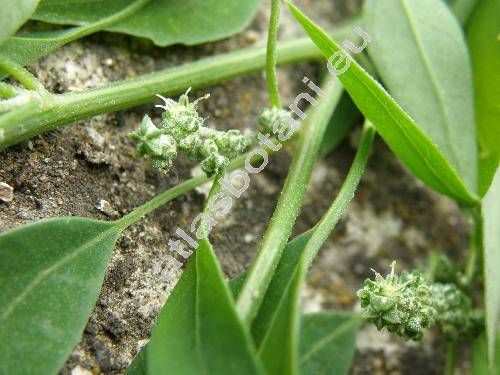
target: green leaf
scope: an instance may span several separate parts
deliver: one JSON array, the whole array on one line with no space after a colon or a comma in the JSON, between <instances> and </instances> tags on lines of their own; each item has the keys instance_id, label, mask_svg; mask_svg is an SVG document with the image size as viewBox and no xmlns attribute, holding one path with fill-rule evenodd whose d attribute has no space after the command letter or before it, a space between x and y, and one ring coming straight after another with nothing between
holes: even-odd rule
<instances>
[{"instance_id":1,"label":"green leaf","mask_svg":"<svg viewBox=\"0 0 500 375\"><path fill-rule=\"evenodd\" d=\"M339 375L348 374L355 351L356 337L361 321L360 316L332 312L327 313L317 313L304 315L302 319L300 343L300 374L308 375L331 374Z\"/></svg>"},{"instance_id":2,"label":"green leaf","mask_svg":"<svg viewBox=\"0 0 500 375\"><path fill-rule=\"evenodd\" d=\"M45 220L5 232L0 235L0 341L2 345L0 352L0 373L47 374L56 373L64 363L73 348L77 344L100 291L106 269L116 240L123 227L114 223L74 217Z\"/></svg>"},{"instance_id":3,"label":"green leaf","mask_svg":"<svg viewBox=\"0 0 500 375\"><path fill-rule=\"evenodd\" d=\"M500 318L500 232L499 228L500 224L500 169L497 169L494 179L487 193L482 201L483 241L483 249L485 288L485 294L484 299L485 303L486 323L486 330L488 342L488 349L490 361L493 362L495 336Z\"/></svg>"},{"instance_id":4,"label":"green leaf","mask_svg":"<svg viewBox=\"0 0 500 375\"><path fill-rule=\"evenodd\" d=\"M0 0L0 45L2 45L8 37L16 32L19 27L20 27L28 20L35 10L40 0Z\"/></svg>"},{"instance_id":5,"label":"green leaf","mask_svg":"<svg viewBox=\"0 0 500 375\"><path fill-rule=\"evenodd\" d=\"M211 247L208 241L200 241L199 246L159 316L148 345L134 361L133 368L136 374L233 374L257 374L261 372L250 337L235 311L233 299L227 286L224 281L222 272Z\"/></svg>"},{"instance_id":6,"label":"green leaf","mask_svg":"<svg viewBox=\"0 0 500 375\"><path fill-rule=\"evenodd\" d=\"M363 70L356 61L352 60L347 70L342 74L338 76L344 87L360 110L373 124L381 136L393 151L413 173L432 188L441 193L447 195L464 204L475 204L478 200L472 193L468 191L460 177L441 152L425 134L378 83ZM329 58L336 52L340 52L341 48L322 30L304 15L294 6L288 3L289 7L315 44L319 47L325 57Z\"/></svg>"},{"instance_id":7,"label":"green leaf","mask_svg":"<svg viewBox=\"0 0 500 375\"><path fill-rule=\"evenodd\" d=\"M482 0L477 7L471 19L467 29L467 39L470 49L474 81L476 115L477 129L480 153L479 192L481 196L485 194L494 176L500 155L500 77L498 73L498 66L500 66L500 42L498 35L500 28L500 2L496 0Z\"/></svg>"},{"instance_id":8,"label":"green leaf","mask_svg":"<svg viewBox=\"0 0 500 375\"><path fill-rule=\"evenodd\" d=\"M496 336L495 355L496 361L489 366L487 353L488 353L486 336L483 335L475 339L472 345L472 375L498 375L500 372L500 335L498 332Z\"/></svg>"},{"instance_id":9,"label":"green leaf","mask_svg":"<svg viewBox=\"0 0 500 375\"><path fill-rule=\"evenodd\" d=\"M117 9L117 11L105 17L99 16L96 21L83 26L66 29L40 32L34 32L10 37L0 49L0 53L8 57L19 64L24 66L44 56L68 43L100 30L132 15L144 6L150 0L134 0L129 6ZM6 76L1 71L0 73L0 79Z\"/></svg>"},{"instance_id":10,"label":"green leaf","mask_svg":"<svg viewBox=\"0 0 500 375\"><path fill-rule=\"evenodd\" d=\"M100 291L106 269L117 238L124 229L153 210L207 181L207 176L200 176L186 181L158 195L119 220L110 222L74 217L45 220L0 233L0 343L4 344L0 353L0 373L45 374L56 373L79 340ZM236 168L242 164L235 163L229 168Z\"/></svg>"},{"instance_id":11,"label":"green leaf","mask_svg":"<svg viewBox=\"0 0 500 375\"><path fill-rule=\"evenodd\" d=\"M302 280L299 273L298 265L303 248L313 231L311 231L300 236L295 240L291 242L287 249L290 253L282 257L277 270L266 293L263 303L252 328L255 341L259 343L258 354L265 366L268 373L273 374L297 374L298 362L300 321L301 311L300 296Z\"/></svg>"},{"instance_id":12,"label":"green leaf","mask_svg":"<svg viewBox=\"0 0 500 375\"><path fill-rule=\"evenodd\" d=\"M336 148L345 138L355 123L361 118L361 114L352 100L346 92L342 96L331 118L325 133L320 149L321 155L326 156Z\"/></svg>"},{"instance_id":13,"label":"green leaf","mask_svg":"<svg viewBox=\"0 0 500 375\"><path fill-rule=\"evenodd\" d=\"M261 0L152 0L150 4L130 18L107 28L106 30L124 33L150 39L158 46L166 46L178 43L193 45L226 38L243 30L250 22L259 8ZM116 12L131 2L131 0L96 0L98 1L70 3L63 2L42 1L33 18L50 23L83 25L95 22L100 18Z\"/></svg>"},{"instance_id":14,"label":"green leaf","mask_svg":"<svg viewBox=\"0 0 500 375\"><path fill-rule=\"evenodd\" d=\"M438 148L462 178L470 192L476 193L477 185L478 165L472 84L469 56L461 28L451 11L441 0L409 0L387 1L367 0L364 11L366 31L374 38L368 47L370 57L376 68L378 74L393 97ZM439 24L439 32L435 29Z\"/></svg>"}]
</instances>

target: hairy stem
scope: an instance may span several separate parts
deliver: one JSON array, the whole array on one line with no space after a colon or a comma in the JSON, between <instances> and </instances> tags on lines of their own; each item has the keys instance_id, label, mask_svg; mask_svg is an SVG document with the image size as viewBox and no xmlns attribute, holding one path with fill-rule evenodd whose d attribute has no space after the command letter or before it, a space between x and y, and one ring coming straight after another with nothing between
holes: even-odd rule
<instances>
[{"instance_id":1,"label":"hairy stem","mask_svg":"<svg viewBox=\"0 0 500 375\"><path fill-rule=\"evenodd\" d=\"M16 87L6 83L2 82L0 82L0 97L5 98L11 98L16 96L24 92L20 89Z\"/></svg>"},{"instance_id":2,"label":"hairy stem","mask_svg":"<svg viewBox=\"0 0 500 375\"><path fill-rule=\"evenodd\" d=\"M209 86L232 78L261 70L265 67L266 46L246 48L236 51L207 58L173 68L125 80L100 88L49 96L44 99L42 104L33 115L25 117L21 112L7 118L7 114L0 117L0 130L3 130L3 139L0 139L0 150L7 147L70 123L101 114L135 106L141 104L152 101L157 93L161 93L167 96L171 96L183 92L191 86L195 89ZM280 43L278 49L278 63L283 64L307 60L318 60L322 58L321 54L314 44L307 38ZM353 26L357 19L354 19L331 35L338 40L344 38Z\"/></svg>"},{"instance_id":3,"label":"hairy stem","mask_svg":"<svg viewBox=\"0 0 500 375\"><path fill-rule=\"evenodd\" d=\"M281 108L281 103L276 74L277 54L277 42L280 13L280 0L271 0L271 12L267 44L266 66L267 80L267 86L272 107Z\"/></svg>"},{"instance_id":4,"label":"hairy stem","mask_svg":"<svg viewBox=\"0 0 500 375\"><path fill-rule=\"evenodd\" d=\"M369 157L375 133L374 126L366 120L362 133L357 152L347 175L338 193L328 211L316 225L310 230L293 239L294 242L303 236L309 237L302 250L299 261L293 271L293 277L290 277L288 283L279 303L280 305L290 297L293 302L292 309L296 312L290 315L294 318L294 326L297 331L300 325L301 313L301 287L305 280L307 272L313 260L324 243L333 230L347 208L348 204L353 198L362 176ZM291 338L294 342L293 345L298 351L298 334L292 334ZM263 344L274 331L268 329L265 336L261 342ZM265 346L261 344L260 350ZM280 312L278 307L276 313ZM296 358L290 358L292 361Z\"/></svg>"},{"instance_id":5,"label":"hairy stem","mask_svg":"<svg viewBox=\"0 0 500 375\"><path fill-rule=\"evenodd\" d=\"M157 208L178 197L209 181L214 179L214 176L208 178L204 173L204 175L192 178L158 195L152 199L135 209L131 212L117 221L118 224L124 228L129 226ZM245 154L234 159L228 168L228 172L240 168L244 165L246 154ZM217 181L220 176L217 175Z\"/></svg>"},{"instance_id":6,"label":"hairy stem","mask_svg":"<svg viewBox=\"0 0 500 375\"><path fill-rule=\"evenodd\" d=\"M0 54L0 69L11 75L29 90L45 91L45 89L35 76L26 69L12 60L6 56Z\"/></svg>"},{"instance_id":7,"label":"hairy stem","mask_svg":"<svg viewBox=\"0 0 500 375\"><path fill-rule=\"evenodd\" d=\"M258 252L238 297L236 308L241 318L250 325L256 314L290 235L301 205L308 184L323 135L330 118L342 92L342 88L336 79L335 84L327 88L317 107L311 109L306 120L302 123L297 148L291 166L277 205Z\"/></svg>"},{"instance_id":8,"label":"hairy stem","mask_svg":"<svg viewBox=\"0 0 500 375\"><path fill-rule=\"evenodd\" d=\"M335 199L327 212L318 223L312 235L306 244L304 248L302 256L303 260L304 274L306 273L317 253L332 231L344 213L349 203L353 198L356 190L366 166L371 149L375 133L375 127L366 119L364 126L358 149L350 169Z\"/></svg>"}]
</instances>

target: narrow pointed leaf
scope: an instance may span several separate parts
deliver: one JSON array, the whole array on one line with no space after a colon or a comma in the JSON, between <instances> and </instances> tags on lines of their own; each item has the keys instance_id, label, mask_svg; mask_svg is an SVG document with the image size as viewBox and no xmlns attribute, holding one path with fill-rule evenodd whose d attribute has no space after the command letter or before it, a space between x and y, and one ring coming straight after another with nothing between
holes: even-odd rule
<instances>
[{"instance_id":1,"label":"narrow pointed leaf","mask_svg":"<svg viewBox=\"0 0 500 375\"><path fill-rule=\"evenodd\" d=\"M352 60L347 70L342 74L338 76L344 87L366 118L372 122L378 132L393 151L414 174L435 190L451 197L463 204L475 204L477 200L474 194L467 190L462 180L439 149L379 84L367 73L362 69L356 61ZM288 3L291 10L315 44L319 47L325 57L329 58L336 52L342 51L339 45L330 39L327 34L310 20L296 7Z\"/></svg>"},{"instance_id":2,"label":"narrow pointed leaf","mask_svg":"<svg viewBox=\"0 0 500 375\"><path fill-rule=\"evenodd\" d=\"M133 363L133 374L156 374L259 374L261 368L256 358L250 336L238 317L234 308L234 303L210 244L206 241L201 241L199 246L159 316L150 341Z\"/></svg>"},{"instance_id":3,"label":"narrow pointed leaf","mask_svg":"<svg viewBox=\"0 0 500 375\"><path fill-rule=\"evenodd\" d=\"M488 349L490 361L493 362L494 358L494 342L500 319L500 230L499 226L500 220L500 169L498 169L490 187L482 202L483 240L483 249L485 288L485 297L484 295L486 318L486 334L488 341Z\"/></svg>"},{"instance_id":4,"label":"narrow pointed leaf","mask_svg":"<svg viewBox=\"0 0 500 375\"><path fill-rule=\"evenodd\" d=\"M439 149L461 177L470 192L475 193L477 188L478 163L473 99L472 80L469 57L462 30L451 10L440 0L404 0L384 1L370 0L365 2L364 23L366 30L373 38L368 47L369 54L378 74L391 94L420 128Z\"/></svg>"},{"instance_id":5,"label":"narrow pointed leaf","mask_svg":"<svg viewBox=\"0 0 500 375\"><path fill-rule=\"evenodd\" d=\"M47 374L57 373L74 347L78 342L99 294L109 260L121 228L114 223L74 217L45 220L5 232L0 235L0 373Z\"/></svg>"},{"instance_id":6,"label":"narrow pointed leaf","mask_svg":"<svg viewBox=\"0 0 500 375\"><path fill-rule=\"evenodd\" d=\"M28 20L35 10L40 0L0 0L0 45L2 45L9 36L13 34Z\"/></svg>"},{"instance_id":7,"label":"narrow pointed leaf","mask_svg":"<svg viewBox=\"0 0 500 375\"><path fill-rule=\"evenodd\" d=\"M355 351L356 337L361 321L359 316L333 312L326 313L317 313L304 315L302 319L300 343L300 374L306 375L334 374L339 375L348 374Z\"/></svg>"},{"instance_id":8,"label":"narrow pointed leaf","mask_svg":"<svg viewBox=\"0 0 500 375\"><path fill-rule=\"evenodd\" d=\"M158 46L165 46L178 43L193 45L221 39L242 31L250 22L259 8L261 0L187 0L183 1L161 0L151 0L150 4L129 18L107 28L108 31L119 32L150 39ZM116 12L132 2L132 0L97 0L85 2L71 2L43 0L33 17L38 20L59 24L83 25L94 22L101 17Z\"/></svg>"},{"instance_id":9,"label":"narrow pointed leaf","mask_svg":"<svg viewBox=\"0 0 500 375\"><path fill-rule=\"evenodd\" d=\"M500 40L498 36L500 28L500 2L496 0L481 0L478 5L467 28L467 39L471 54L474 83L474 89L480 164L479 173L479 193L482 197L486 193L495 173L500 156L500 76L497 71L500 64Z\"/></svg>"}]
</instances>

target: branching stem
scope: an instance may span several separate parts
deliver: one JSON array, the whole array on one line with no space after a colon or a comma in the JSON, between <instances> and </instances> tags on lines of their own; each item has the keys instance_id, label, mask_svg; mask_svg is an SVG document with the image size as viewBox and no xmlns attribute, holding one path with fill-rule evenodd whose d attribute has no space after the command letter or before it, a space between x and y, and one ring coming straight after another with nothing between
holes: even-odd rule
<instances>
[{"instance_id":1,"label":"branching stem","mask_svg":"<svg viewBox=\"0 0 500 375\"><path fill-rule=\"evenodd\" d=\"M46 91L42 84L38 80L32 73L6 56L0 54L0 69L11 75L28 89L33 90L44 92Z\"/></svg>"},{"instance_id":2,"label":"branching stem","mask_svg":"<svg viewBox=\"0 0 500 375\"><path fill-rule=\"evenodd\" d=\"M326 127L344 89L336 79L335 84L327 88L317 107L311 109L306 120L302 123L297 148L279 200L256 257L253 262L238 297L236 308L242 320L250 324L253 320L259 308L273 274L281 257L284 248L290 235L304 197L305 193Z\"/></svg>"},{"instance_id":3,"label":"branching stem","mask_svg":"<svg viewBox=\"0 0 500 375\"><path fill-rule=\"evenodd\" d=\"M2 82L0 82L0 97L5 98L11 98L23 93L23 90L9 84Z\"/></svg>"},{"instance_id":4,"label":"branching stem","mask_svg":"<svg viewBox=\"0 0 500 375\"><path fill-rule=\"evenodd\" d=\"M199 60L195 62L114 83L104 87L59 95L51 95L44 98L43 104L37 109L36 113L27 116L21 111L12 116L4 117L11 113L0 116L0 127L3 131L3 139L0 139L0 149L2 149L67 124L101 114L135 106L154 100L156 94L160 93L169 96L184 92L190 87L194 89L203 88L232 78L261 70L266 66L266 47L251 47ZM321 54L312 42L306 38L280 43L278 47L278 64L284 64L307 60L317 60L322 58ZM337 28L332 37L337 40L345 38L359 19L355 18L348 23L341 27Z\"/></svg>"}]
</instances>

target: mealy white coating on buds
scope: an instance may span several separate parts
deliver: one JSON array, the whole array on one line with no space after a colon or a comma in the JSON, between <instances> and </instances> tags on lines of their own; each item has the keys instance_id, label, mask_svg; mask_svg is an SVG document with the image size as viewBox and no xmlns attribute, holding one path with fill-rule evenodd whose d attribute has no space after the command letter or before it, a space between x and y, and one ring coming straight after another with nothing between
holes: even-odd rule
<instances>
[{"instance_id":1,"label":"mealy white coating on buds","mask_svg":"<svg viewBox=\"0 0 500 375\"><path fill-rule=\"evenodd\" d=\"M259 123L264 131L268 133L278 134L282 129L286 128L285 117L291 117L292 112L287 110L274 107L271 108L264 108L259 117Z\"/></svg>"},{"instance_id":2,"label":"mealy white coating on buds","mask_svg":"<svg viewBox=\"0 0 500 375\"><path fill-rule=\"evenodd\" d=\"M188 98L189 88L186 93L181 96L178 102L158 95L164 102L164 104L155 106L164 109L161 123L156 127L148 116L145 116L138 130L128 135L137 143L138 156L148 155L151 159L151 163L153 167L167 170L171 168L173 159L177 156L178 151L182 151L194 162L200 163L201 167L209 176L215 174L223 174L232 159L245 151L248 146L248 140L237 130L219 131L203 126L204 120L197 112L199 100L209 98L209 94L191 103Z\"/></svg>"},{"instance_id":3,"label":"mealy white coating on buds","mask_svg":"<svg viewBox=\"0 0 500 375\"><path fill-rule=\"evenodd\" d=\"M390 272L385 278L375 271L375 280L365 279L364 287L357 292L363 311L364 318L376 325L379 330L384 328L406 339L420 340L425 329L432 325L439 326L447 338L453 340L477 335L482 329L484 317L482 311L473 309L470 298L453 283L434 283L426 280L423 274L418 271L404 272L399 276L394 273L394 261Z\"/></svg>"}]
</instances>

